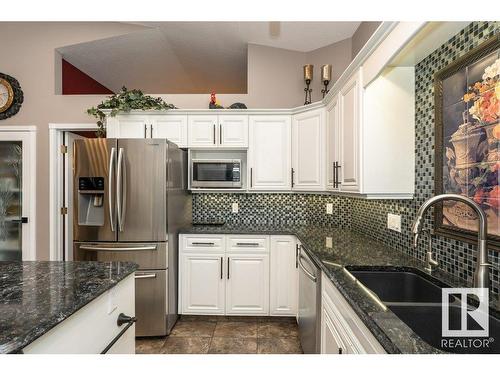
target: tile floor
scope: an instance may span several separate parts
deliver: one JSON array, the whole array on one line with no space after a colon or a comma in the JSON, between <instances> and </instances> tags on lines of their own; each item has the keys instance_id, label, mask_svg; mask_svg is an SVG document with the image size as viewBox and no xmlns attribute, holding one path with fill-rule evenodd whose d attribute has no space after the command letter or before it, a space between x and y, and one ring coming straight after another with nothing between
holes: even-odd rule
<instances>
[{"instance_id":1,"label":"tile floor","mask_svg":"<svg viewBox=\"0 0 500 375\"><path fill-rule=\"evenodd\" d=\"M197 316L182 316L177 323L169 336L165 338L137 338L136 343L136 354L205 354L209 353L220 354L303 354L298 337L298 328L295 318L259 317Z\"/></svg>"}]
</instances>

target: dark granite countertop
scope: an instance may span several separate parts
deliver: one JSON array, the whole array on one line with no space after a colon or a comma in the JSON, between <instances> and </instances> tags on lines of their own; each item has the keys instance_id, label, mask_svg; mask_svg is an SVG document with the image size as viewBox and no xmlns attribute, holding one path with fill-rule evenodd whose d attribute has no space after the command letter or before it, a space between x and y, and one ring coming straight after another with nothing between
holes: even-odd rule
<instances>
[{"instance_id":1,"label":"dark granite countertop","mask_svg":"<svg viewBox=\"0 0 500 375\"><path fill-rule=\"evenodd\" d=\"M312 226L286 226L278 225L262 226L250 224L246 225L234 226L225 225L221 226L197 225L182 229L180 233L189 234L264 234L274 235L285 234L296 235L311 258L322 270L346 299L356 313L388 353L437 353L441 351L429 345L415 333L389 309L385 309L366 293L364 289L346 272L345 267L379 267L399 269L412 268L424 271L424 264L416 259L391 248L360 233L339 228ZM448 274L438 270L431 275L437 281L452 286L460 286L465 287L463 280L453 278ZM331 247L326 247L327 237L332 238Z\"/></svg>"},{"instance_id":2,"label":"dark granite countertop","mask_svg":"<svg viewBox=\"0 0 500 375\"><path fill-rule=\"evenodd\" d=\"M42 261L22 262L2 261L0 265L0 353L13 353L18 352L26 346L106 291L114 286L137 269L137 265L129 262L56 262Z\"/></svg>"}]
</instances>

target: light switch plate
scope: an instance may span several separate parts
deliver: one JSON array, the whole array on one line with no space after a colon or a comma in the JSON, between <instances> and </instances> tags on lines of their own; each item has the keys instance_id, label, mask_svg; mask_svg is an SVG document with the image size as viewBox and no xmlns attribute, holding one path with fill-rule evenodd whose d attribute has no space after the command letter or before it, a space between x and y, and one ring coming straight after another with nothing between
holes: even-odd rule
<instances>
[{"instance_id":1,"label":"light switch plate","mask_svg":"<svg viewBox=\"0 0 500 375\"><path fill-rule=\"evenodd\" d=\"M232 213L238 213L239 211L239 206L238 202L233 202L232 205Z\"/></svg>"},{"instance_id":2,"label":"light switch plate","mask_svg":"<svg viewBox=\"0 0 500 375\"><path fill-rule=\"evenodd\" d=\"M326 203L326 214L332 215L333 213L333 203Z\"/></svg>"},{"instance_id":3,"label":"light switch plate","mask_svg":"<svg viewBox=\"0 0 500 375\"><path fill-rule=\"evenodd\" d=\"M332 248L333 244L333 240L332 237L326 237L325 240L325 246L328 248Z\"/></svg>"},{"instance_id":4,"label":"light switch plate","mask_svg":"<svg viewBox=\"0 0 500 375\"><path fill-rule=\"evenodd\" d=\"M400 233L401 233L401 215L394 214L388 213L387 218L387 225L388 229L396 231Z\"/></svg>"}]
</instances>

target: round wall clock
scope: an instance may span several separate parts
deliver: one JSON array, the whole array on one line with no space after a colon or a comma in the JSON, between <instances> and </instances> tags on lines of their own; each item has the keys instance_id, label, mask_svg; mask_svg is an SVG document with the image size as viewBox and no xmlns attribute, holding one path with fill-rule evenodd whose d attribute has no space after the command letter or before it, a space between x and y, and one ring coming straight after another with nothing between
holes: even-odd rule
<instances>
[{"instance_id":1,"label":"round wall clock","mask_svg":"<svg viewBox=\"0 0 500 375\"><path fill-rule=\"evenodd\" d=\"M23 102L23 93L20 86L18 81L14 78L6 74L0 73L0 120L6 119L15 115L20 109Z\"/></svg>"}]
</instances>

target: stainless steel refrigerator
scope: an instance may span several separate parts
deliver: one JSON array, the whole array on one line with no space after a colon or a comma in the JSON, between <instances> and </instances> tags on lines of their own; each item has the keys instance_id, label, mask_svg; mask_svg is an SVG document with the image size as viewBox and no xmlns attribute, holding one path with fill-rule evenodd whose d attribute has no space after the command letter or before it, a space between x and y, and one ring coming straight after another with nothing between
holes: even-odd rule
<instances>
[{"instance_id":1,"label":"stainless steel refrigerator","mask_svg":"<svg viewBox=\"0 0 500 375\"><path fill-rule=\"evenodd\" d=\"M164 139L77 139L74 144L73 177L73 208L74 260L119 261L132 261L140 265L136 276L136 336L160 336L169 334L177 318L178 228L191 222L191 199L187 189L187 154L174 144Z\"/></svg>"}]
</instances>

